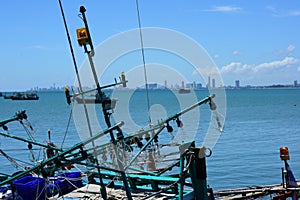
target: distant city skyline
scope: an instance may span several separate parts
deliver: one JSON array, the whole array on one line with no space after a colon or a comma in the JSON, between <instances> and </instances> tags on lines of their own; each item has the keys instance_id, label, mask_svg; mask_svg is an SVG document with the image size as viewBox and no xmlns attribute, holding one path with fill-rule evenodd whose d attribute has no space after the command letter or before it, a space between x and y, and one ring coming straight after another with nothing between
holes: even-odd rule
<instances>
[{"instance_id":1,"label":"distant city skyline","mask_svg":"<svg viewBox=\"0 0 300 200\"><path fill-rule=\"evenodd\" d=\"M182 80L181 83L172 84L168 85L166 79L164 83L165 84L157 83L148 83L148 89L152 90L155 89L173 89L177 90L182 88L191 89L208 89L208 88L212 89L221 87L222 88L237 88L235 89L244 88L268 88L289 87L300 88L300 85L297 80L292 81L290 84L280 84L276 83L268 85L243 85L240 80L235 80L233 85L216 86L214 83L214 78L210 79L211 83L211 86L208 81L208 84L203 84L195 81L186 83ZM56 84L51 85L53 86L45 87L41 87L35 86L37 87L29 88L22 91L38 91L42 92L51 91L64 91L65 86L56 86ZM145 85L140 87L126 88L129 89L145 89ZM82 89L87 90L94 89L96 88L95 84L93 87L85 87ZM14 90L8 91L2 90L1 92L17 92L22 90ZM76 88L75 86L68 85L71 87ZM116 88L121 88L121 86L117 86ZM79 89L77 88L75 92Z\"/></svg>"}]
</instances>

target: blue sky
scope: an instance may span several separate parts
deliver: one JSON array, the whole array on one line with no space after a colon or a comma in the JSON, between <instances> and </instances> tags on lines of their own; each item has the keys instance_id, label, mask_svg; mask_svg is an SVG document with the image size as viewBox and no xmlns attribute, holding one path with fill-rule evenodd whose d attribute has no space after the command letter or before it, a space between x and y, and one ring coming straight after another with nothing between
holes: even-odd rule
<instances>
[{"instance_id":1,"label":"blue sky","mask_svg":"<svg viewBox=\"0 0 300 200\"><path fill-rule=\"evenodd\" d=\"M139 2L142 23L142 27L161 27L175 30L192 38L206 50L218 67L225 85L234 85L234 81L239 79L242 85L292 84L294 80L300 80L300 2L296 0L281 1L269 0L238 1L230 0L223 1L193 0L182 1L166 0L162 1L154 0L144 0ZM25 90L38 86L43 87L70 85L74 83L75 75L58 2L54 0L33 0L23 1L12 0L2 3L1 18L0 24L2 29L1 34L0 91ZM85 57L76 41L75 30L82 27L82 21L77 17L80 5L85 6L93 40L96 45L116 34L133 29L138 27L135 0L113 1L102 1L62 0L76 55L78 66L82 63Z\"/></svg>"}]
</instances>

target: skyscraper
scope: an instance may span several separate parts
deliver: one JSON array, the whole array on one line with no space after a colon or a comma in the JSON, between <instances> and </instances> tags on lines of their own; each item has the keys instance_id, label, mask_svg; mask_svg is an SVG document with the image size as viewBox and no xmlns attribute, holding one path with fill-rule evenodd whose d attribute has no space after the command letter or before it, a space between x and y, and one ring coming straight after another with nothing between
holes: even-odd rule
<instances>
[{"instance_id":1,"label":"skyscraper","mask_svg":"<svg viewBox=\"0 0 300 200\"><path fill-rule=\"evenodd\" d=\"M235 87L238 88L240 87L240 82L241 81L237 80L235 82Z\"/></svg>"},{"instance_id":2,"label":"skyscraper","mask_svg":"<svg viewBox=\"0 0 300 200\"><path fill-rule=\"evenodd\" d=\"M212 88L215 88L215 79L213 77L212 82Z\"/></svg>"}]
</instances>

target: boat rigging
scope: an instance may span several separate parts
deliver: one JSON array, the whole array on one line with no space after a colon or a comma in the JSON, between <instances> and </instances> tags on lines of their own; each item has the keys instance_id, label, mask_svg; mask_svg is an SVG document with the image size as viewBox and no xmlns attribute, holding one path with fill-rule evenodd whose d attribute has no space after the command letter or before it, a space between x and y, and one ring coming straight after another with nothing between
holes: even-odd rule
<instances>
[{"instance_id":1,"label":"boat rigging","mask_svg":"<svg viewBox=\"0 0 300 200\"><path fill-rule=\"evenodd\" d=\"M79 11L84 24L84 28L80 28L76 31L79 44L87 55L96 88L91 91L96 91L97 102L102 106L102 112L107 128L97 133L92 132L89 116L86 107L85 92L83 91L64 14L62 7L61 1L59 0L61 10L79 86L79 92L72 95L68 87L65 88L65 93L68 105L75 104L76 97L81 97L85 113L86 120L90 137L66 149L60 149L51 142L50 131L48 137L49 141L45 144L40 143L32 139L25 139L6 134L1 135L28 143L28 148L32 150L32 145L36 145L42 147L46 152L47 157L19 173L15 174L0 182L0 186L11 183L17 184L20 181L26 181L25 177L33 172L38 175L37 179L45 182L49 180L63 169L71 169L68 167L76 165L87 166L87 171L83 174L88 174L88 184L97 183L100 185L100 192L103 199L109 199L106 188L112 185L119 184L124 188L126 198L130 200L133 199L133 190L141 189L147 193L145 199L154 197L163 193L167 193L180 199L186 198L209 199L208 195L213 195L212 190L206 186L206 163L205 159L211 155L211 150L205 147L196 147L194 140L178 144L161 144L160 137L165 130L170 133L174 131L171 122L175 122L178 129L184 126L179 117L202 105L209 104L211 111L216 110L216 106L213 101L216 95L212 94L190 106L153 125L149 114L149 127L127 135L122 131L123 121L118 122L113 125L111 119L113 107L111 98L104 93L103 89L119 85L126 87L127 80L123 71L119 80L115 79L115 83L104 86L100 86L93 59L95 53L85 13L86 11L85 7L81 6ZM147 81L146 66L140 20L139 20L140 36L146 86L147 88ZM110 141L99 146L96 146L95 141L107 136L110 136ZM167 163L167 167L161 168L156 164L157 160ZM50 186L46 185L46 190L53 196L58 194L52 191ZM164 153L161 151L167 148L171 148L172 152ZM147 95L148 107L148 113L150 108L148 93ZM3 128L9 120L0 123ZM138 2L136 1L138 16L140 18L139 13ZM39 190L35 195L43 195ZM171 176L169 172L175 173ZM92 144L91 148L86 147ZM174 167L178 170L173 171ZM190 177L191 182L187 181Z\"/></svg>"}]
</instances>

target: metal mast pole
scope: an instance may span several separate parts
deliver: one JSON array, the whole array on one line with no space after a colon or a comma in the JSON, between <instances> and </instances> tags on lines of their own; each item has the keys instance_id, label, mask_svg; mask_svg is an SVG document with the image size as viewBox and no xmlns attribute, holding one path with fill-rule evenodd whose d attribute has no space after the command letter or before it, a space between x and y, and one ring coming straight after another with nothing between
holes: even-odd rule
<instances>
[{"instance_id":1,"label":"metal mast pole","mask_svg":"<svg viewBox=\"0 0 300 200\"><path fill-rule=\"evenodd\" d=\"M109 98L105 96L105 95L101 90L100 84L97 75L95 68L94 61L93 63L94 50L91 38L85 13L86 10L84 6L81 6L80 9L87 34L87 39L86 43L83 43L84 49L85 49L85 53L87 53L92 72L95 83L96 83L97 95L100 100L101 103L105 121L109 129L109 127L111 127L110 117L111 113L108 112L107 104L111 103ZM121 171L121 175L126 192L127 198L130 200L132 199L131 190L129 186L122 162L121 162L119 154L117 152L117 148L115 138L113 134L113 133L112 129L109 133L110 133L111 140L113 145L114 151L116 153L118 166L119 166L119 170ZM120 128L117 129L118 133L118 137L124 137ZM90 47L91 49L90 52L87 48L87 43Z\"/></svg>"}]
</instances>

